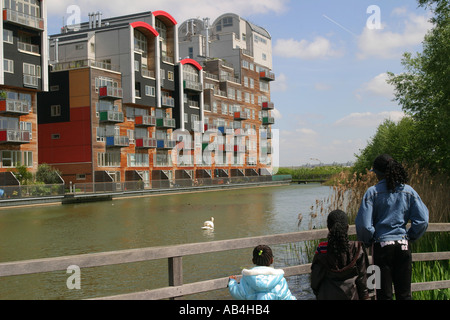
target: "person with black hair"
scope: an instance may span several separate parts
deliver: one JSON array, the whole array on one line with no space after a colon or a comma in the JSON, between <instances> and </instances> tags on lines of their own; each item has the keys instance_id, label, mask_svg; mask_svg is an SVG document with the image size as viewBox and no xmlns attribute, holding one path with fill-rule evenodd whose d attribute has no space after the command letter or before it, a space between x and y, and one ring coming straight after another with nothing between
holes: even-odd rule
<instances>
[{"instance_id":1,"label":"person with black hair","mask_svg":"<svg viewBox=\"0 0 450 320\"><path fill-rule=\"evenodd\" d=\"M327 220L328 234L328 241L320 243L315 254L311 267L311 287L318 300L364 300L369 299L367 284L367 268L369 263L366 251L364 246L361 242L349 241L348 234L348 218L346 213L341 210L335 210L329 213Z\"/></svg>"},{"instance_id":2,"label":"person with black hair","mask_svg":"<svg viewBox=\"0 0 450 320\"><path fill-rule=\"evenodd\" d=\"M418 194L408 183L408 176L403 166L386 153L375 158L372 170L378 178L378 183L368 189L363 197L355 222L358 239L369 246L373 244L373 254L374 264L380 268L381 283L377 287L377 300L391 300L393 296L392 284L394 286L396 300L408 300L412 299L411 292L412 258L410 242L418 240L425 232L428 226L429 216L428 210ZM407 224L411 220L411 226L407 230Z\"/></svg>"},{"instance_id":3,"label":"person with black hair","mask_svg":"<svg viewBox=\"0 0 450 320\"><path fill-rule=\"evenodd\" d=\"M292 295L290 291L282 269L275 269L269 266L273 264L273 254L271 248L266 245L259 245L254 248L252 261L256 266L251 269L244 269L242 272L242 277L240 283L238 283L235 276L230 276L228 284L229 292L234 299L241 300L296 300L295 296Z\"/></svg>"}]
</instances>

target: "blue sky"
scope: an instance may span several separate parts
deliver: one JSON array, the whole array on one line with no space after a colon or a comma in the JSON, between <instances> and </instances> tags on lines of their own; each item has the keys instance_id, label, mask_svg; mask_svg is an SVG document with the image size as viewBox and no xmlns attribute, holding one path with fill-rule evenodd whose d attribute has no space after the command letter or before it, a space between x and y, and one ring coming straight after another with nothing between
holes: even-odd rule
<instances>
[{"instance_id":1,"label":"blue sky","mask_svg":"<svg viewBox=\"0 0 450 320\"><path fill-rule=\"evenodd\" d=\"M273 71L276 75L276 81L272 83L271 99L275 104L276 129L280 131L280 166L296 166L309 164L355 161L354 154L366 146L369 139L375 134L377 126L388 118L397 122L403 115L401 108L393 99L393 90L385 81L387 71L402 73L401 59L403 51L415 52L421 50L423 37L431 27L428 21L430 13L423 8L418 8L416 0L385 1L346 0L342 1L328 0L305 1L301 0L230 0L226 1L208 0L154 0L150 1L130 0L126 2L119 0L47 0L49 34L58 33L64 19L70 16L67 10L71 4L80 7L81 22L88 21L88 12L101 11L104 18L143 11L166 10L181 24L185 19L209 17L213 20L223 13L232 12L268 30L272 37L273 47Z\"/></svg>"}]
</instances>

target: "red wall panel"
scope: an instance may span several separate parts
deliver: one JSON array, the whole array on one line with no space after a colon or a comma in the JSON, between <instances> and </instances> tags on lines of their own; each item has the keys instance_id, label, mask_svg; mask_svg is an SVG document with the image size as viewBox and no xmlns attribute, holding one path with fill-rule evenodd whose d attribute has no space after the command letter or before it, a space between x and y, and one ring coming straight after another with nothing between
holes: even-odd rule
<instances>
[{"instance_id":1,"label":"red wall panel","mask_svg":"<svg viewBox=\"0 0 450 320\"><path fill-rule=\"evenodd\" d=\"M43 124L39 124L39 163L46 163L50 164L59 163L92 162L91 146L92 140L91 134L90 113L90 107L83 107L81 108L71 108L70 113L70 122L66 122ZM60 139L52 139L53 134L58 134Z\"/></svg>"}]
</instances>

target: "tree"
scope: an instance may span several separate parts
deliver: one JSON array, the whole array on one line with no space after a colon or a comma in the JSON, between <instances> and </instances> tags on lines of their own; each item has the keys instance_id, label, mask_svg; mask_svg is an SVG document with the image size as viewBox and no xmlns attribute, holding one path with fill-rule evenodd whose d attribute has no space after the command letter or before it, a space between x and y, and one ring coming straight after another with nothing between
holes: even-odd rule
<instances>
[{"instance_id":1,"label":"tree","mask_svg":"<svg viewBox=\"0 0 450 320\"><path fill-rule=\"evenodd\" d=\"M416 146L414 137L416 128L415 127L415 123L411 117L405 117L396 123L388 119L378 126L376 133L371 139L366 147L361 151L359 155L355 155L357 159L354 165L354 171L363 174L366 170L371 169L373 162L378 155L385 153L389 154L400 163L413 164L416 157Z\"/></svg>"},{"instance_id":2,"label":"tree","mask_svg":"<svg viewBox=\"0 0 450 320\"><path fill-rule=\"evenodd\" d=\"M40 166L39 164L35 177L37 181L42 182L45 184L59 184L61 183L60 172L56 169L52 168L50 165L46 164L41 164Z\"/></svg>"},{"instance_id":3,"label":"tree","mask_svg":"<svg viewBox=\"0 0 450 320\"><path fill-rule=\"evenodd\" d=\"M450 173L450 59L450 5L449 0L418 0L419 6L430 8L435 16L429 21L434 24L432 30L425 36L422 53L418 53L414 56L410 53L405 53L402 63L406 70L403 74L395 75L390 72L388 82L395 87L395 98L400 104L405 112L410 115L415 122L415 131L414 138L416 163L435 172L440 171Z\"/></svg>"}]
</instances>

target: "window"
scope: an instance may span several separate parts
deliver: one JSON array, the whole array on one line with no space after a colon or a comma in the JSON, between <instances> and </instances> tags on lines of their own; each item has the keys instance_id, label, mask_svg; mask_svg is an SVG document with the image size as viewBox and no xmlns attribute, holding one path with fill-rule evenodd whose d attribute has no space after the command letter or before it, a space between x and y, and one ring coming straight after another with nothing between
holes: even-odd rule
<instances>
[{"instance_id":1,"label":"window","mask_svg":"<svg viewBox=\"0 0 450 320\"><path fill-rule=\"evenodd\" d=\"M41 18L40 5L40 1L38 0L5 0L4 3L4 8L10 9L29 16Z\"/></svg>"},{"instance_id":2,"label":"window","mask_svg":"<svg viewBox=\"0 0 450 320\"><path fill-rule=\"evenodd\" d=\"M135 60L134 63L134 69L137 73L138 71L139 73L140 69L139 61Z\"/></svg>"},{"instance_id":3,"label":"window","mask_svg":"<svg viewBox=\"0 0 450 320\"><path fill-rule=\"evenodd\" d=\"M51 139L54 140L59 140L60 138L60 134L51 134Z\"/></svg>"},{"instance_id":4,"label":"window","mask_svg":"<svg viewBox=\"0 0 450 320\"><path fill-rule=\"evenodd\" d=\"M61 116L61 106L59 105L52 105L51 108L51 117L54 117Z\"/></svg>"},{"instance_id":5,"label":"window","mask_svg":"<svg viewBox=\"0 0 450 320\"><path fill-rule=\"evenodd\" d=\"M134 50L138 52L143 54L144 57L146 57L148 52L148 48L147 39L145 35L139 31L138 30L134 30Z\"/></svg>"},{"instance_id":6,"label":"window","mask_svg":"<svg viewBox=\"0 0 450 320\"><path fill-rule=\"evenodd\" d=\"M76 174L76 180L86 180L86 174Z\"/></svg>"},{"instance_id":7,"label":"window","mask_svg":"<svg viewBox=\"0 0 450 320\"><path fill-rule=\"evenodd\" d=\"M135 137L134 133L135 134L134 130L129 130L128 128L127 133L127 135L129 139L129 143L132 144L136 143L135 142Z\"/></svg>"},{"instance_id":8,"label":"window","mask_svg":"<svg viewBox=\"0 0 450 320\"><path fill-rule=\"evenodd\" d=\"M146 96L150 96L155 97L156 91L155 87L151 86L145 85L145 94Z\"/></svg>"},{"instance_id":9,"label":"window","mask_svg":"<svg viewBox=\"0 0 450 320\"><path fill-rule=\"evenodd\" d=\"M228 27L233 26L233 18L231 17L225 17L227 18L223 18L223 27Z\"/></svg>"},{"instance_id":10,"label":"window","mask_svg":"<svg viewBox=\"0 0 450 320\"><path fill-rule=\"evenodd\" d=\"M84 48L84 44L79 44L75 46L75 50L83 50Z\"/></svg>"},{"instance_id":11,"label":"window","mask_svg":"<svg viewBox=\"0 0 450 320\"><path fill-rule=\"evenodd\" d=\"M10 168L15 167L22 165L26 166L27 167L32 167L33 165L33 155L31 151L14 151L5 150L1 151L1 166L4 167Z\"/></svg>"},{"instance_id":12,"label":"window","mask_svg":"<svg viewBox=\"0 0 450 320\"><path fill-rule=\"evenodd\" d=\"M97 153L97 159L99 168L100 167L120 167L120 153L116 152L117 153L112 152L108 153L108 152L104 153Z\"/></svg>"},{"instance_id":13,"label":"window","mask_svg":"<svg viewBox=\"0 0 450 320\"><path fill-rule=\"evenodd\" d=\"M10 73L14 73L14 62L13 60L5 59L4 60L4 72Z\"/></svg>"},{"instance_id":14,"label":"window","mask_svg":"<svg viewBox=\"0 0 450 320\"><path fill-rule=\"evenodd\" d=\"M4 29L3 32L3 41L7 43L13 44L13 32L10 30Z\"/></svg>"},{"instance_id":15,"label":"window","mask_svg":"<svg viewBox=\"0 0 450 320\"><path fill-rule=\"evenodd\" d=\"M138 154L140 153L136 154L128 154L128 167L148 167L149 165L149 155L145 153L143 154Z\"/></svg>"}]
</instances>

